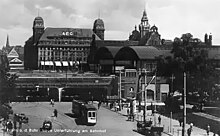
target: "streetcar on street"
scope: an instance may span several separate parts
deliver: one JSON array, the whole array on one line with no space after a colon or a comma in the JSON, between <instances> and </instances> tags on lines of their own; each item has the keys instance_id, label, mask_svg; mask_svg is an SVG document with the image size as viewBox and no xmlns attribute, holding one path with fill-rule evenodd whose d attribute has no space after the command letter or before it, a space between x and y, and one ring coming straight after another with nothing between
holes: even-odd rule
<instances>
[{"instance_id":1,"label":"streetcar on street","mask_svg":"<svg viewBox=\"0 0 220 136\"><path fill-rule=\"evenodd\" d=\"M91 104L89 104L86 102L78 100L73 100L72 103L72 113L81 119L81 122L82 120L85 124L90 125L95 125L97 122L97 110L95 106Z\"/></svg>"}]
</instances>

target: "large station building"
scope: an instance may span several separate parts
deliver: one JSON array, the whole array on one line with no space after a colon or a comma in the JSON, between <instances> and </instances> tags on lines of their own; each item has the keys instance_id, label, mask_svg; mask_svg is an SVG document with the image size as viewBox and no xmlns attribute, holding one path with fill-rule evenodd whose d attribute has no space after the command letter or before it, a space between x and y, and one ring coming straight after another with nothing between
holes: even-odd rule
<instances>
[{"instance_id":1,"label":"large station building","mask_svg":"<svg viewBox=\"0 0 220 136\"><path fill-rule=\"evenodd\" d=\"M134 29L127 40L123 40L119 41L115 40L105 40L104 35L105 29L103 20L99 18L94 21L93 29L77 28L53 28L49 27L45 28L43 18L38 16L34 19L33 26L33 34L26 42L24 48L24 65L25 69L32 69L64 71L76 69L86 71L94 71L100 74L118 74L119 80L119 85L118 85L122 98L134 97L143 86L145 79L143 78L139 84L139 74L144 71L148 73L147 81L150 81L153 76L153 71L155 71L157 66L157 61L159 56L172 56L171 52L172 48L172 41L169 41L162 39L157 26L151 26L148 19L146 11L144 11L140 21L139 27ZM152 81L153 85L149 85L149 91L147 95L149 100L164 100L169 92L169 82L158 77ZM217 46L212 46L212 36L205 35L205 43L195 48L196 49L201 50L199 49L207 50L209 59L213 61L216 65L216 67L220 67L220 48Z\"/></svg>"},{"instance_id":2,"label":"large station building","mask_svg":"<svg viewBox=\"0 0 220 136\"><path fill-rule=\"evenodd\" d=\"M89 70L105 74L119 74L120 70L124 69L126 71L122 73L122 77L125 81L120 85L121 95L124 98L133 96L136 92L138 85L137 86L138 71L144 71L153 72L156 68L157 62L157 58L161 55L161 51L151 45L161 45L160 35L156 26L150 26L146 12L145 10L141 19L138 32L136 25L134 30L127 40L118 41L114 40L104 40L104 21L101 19L96 19L92 29L78 28L51 28L49 27L45 28L43 18L38 16L34 19L33 26L33 34L26 42L24 48L24 63L25 69L29 69L54 70L59 71L72 70L76 68L84 70L84 71ZM133 89L135 92L130 93L129 90ZM167 89L166 93L168 93Z\"/></svg>"}]
</instances>

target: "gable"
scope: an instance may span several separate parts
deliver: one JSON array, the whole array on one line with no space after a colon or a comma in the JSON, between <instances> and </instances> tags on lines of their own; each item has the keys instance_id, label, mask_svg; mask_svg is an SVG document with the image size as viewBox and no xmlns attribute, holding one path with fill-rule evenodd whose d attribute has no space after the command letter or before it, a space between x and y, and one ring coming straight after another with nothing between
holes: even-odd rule
<instances>
[{"instance_id":1,"label":"gable","mask_svg":"<svg viewBox=\"0 0 220 136\"><path fill-rule=\"evenodd\" d=\"M14 47L8 54L7 57L10 58L18 58L19 56Z\"/></svg>"},{"instance_id":2,"label":"gable","mask_svg":"<svg viewBox=\"0 0 220 136\"><path fill-rule=\"evenodd\" d=\"M22 63L22 61L20 59L16 58L13 59L9 62L12 63L10 62L16 63Z\"/></svg>"}]
</instances>

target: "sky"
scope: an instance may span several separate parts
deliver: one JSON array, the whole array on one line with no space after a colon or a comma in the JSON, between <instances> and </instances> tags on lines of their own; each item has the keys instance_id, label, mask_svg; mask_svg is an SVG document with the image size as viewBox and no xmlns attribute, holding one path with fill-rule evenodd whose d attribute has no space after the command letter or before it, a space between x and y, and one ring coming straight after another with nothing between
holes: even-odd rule
<instances>
[{"instance_id":1,"label":"sky","mask_svg":"<svg viewBox=\"0 0 220 136\"><path fill-rule=\"evenodd\" d=\"M0 5L0 14L1 18L0 25L0 50L6 43L7 34L9 37L9 42L11 46L18 45L24 46L26 40L33 35L32 29L34 18L39 15L43 18L45 27L57 27L80 28L88 28L92 29L95 19L100 18L104 21L105 29L105 40L127 40L131 32L133 31L135 26L140 24L143 11L146 10L150 25L156 25L160 34L162 39L172 40L176 37L181 37L182 34L187 33L191 33L194 38L200 38L203 42L205 33L212 34L213 40L213 45L220 45L220 18L218 14L220 13L220 0L1 0Z\"/></svg>"}]
</instances>

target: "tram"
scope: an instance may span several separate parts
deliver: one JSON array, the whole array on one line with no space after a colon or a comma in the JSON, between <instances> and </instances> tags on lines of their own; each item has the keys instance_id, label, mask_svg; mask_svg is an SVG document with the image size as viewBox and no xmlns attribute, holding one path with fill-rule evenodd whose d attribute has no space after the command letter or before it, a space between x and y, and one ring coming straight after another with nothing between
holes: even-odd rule
<instances>
[{"instance_id":1,"label":"tram","mask_svg":"<svg viewBox=\"0 0 220 136\"><path fill-rule=\"evenodd\" d=\"M82 119L83 122L89 125L95 125L97 122L97 110L95 106L91 104L86 104L88 103L78 100L73 100L72 103L72 113L81 119Z\"/></svg>"}]
</instances>

